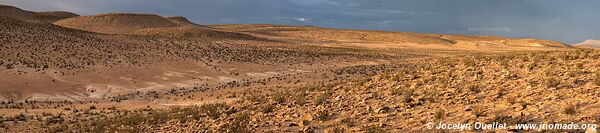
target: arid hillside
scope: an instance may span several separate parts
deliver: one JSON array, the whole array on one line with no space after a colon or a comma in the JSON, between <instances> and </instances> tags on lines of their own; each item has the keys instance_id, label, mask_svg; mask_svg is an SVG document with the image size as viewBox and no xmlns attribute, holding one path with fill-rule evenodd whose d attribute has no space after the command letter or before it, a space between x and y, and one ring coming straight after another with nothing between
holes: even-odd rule
<instances>
[{"instance_id":1,"label":"arid hillside","mask_svg":"<svg viewBox=\"0 0 600 133\"><path fill-rule=\"evenodd\" d=\"M290 26L280 25L258 24L247 24L243 25L211 25L211 27L251 34L269 38L278 38L284 40L307 42L319 44L331 44L339 46L344 45L371 47L379 47L382 45L391 45L391 47L415 47L414 45L426 48L433 48L437 47L450 48L462 48L481 49L492 48L501 49L523 47L537 48L560 47L565 48L570 46L562 43L549 40L529 39L520 39L491 36L476 36L458 35L436 34L427 34L407 32L364 31L358 30L346 30L314 27L310 26ZM352 45L353 44L380 45L378 46Z\"/></svg>"},{"instance_id":2,"label":"arid hillside","mask_svg":"<svg viewBox=\"0 0 600 133\"><path fill-rule=\"evenodd\" d=\"M4 5L0 5L0 17L15 18L27 21L46 22L51 23L62 19L74 17L79 16L79 15L73 13L61 11L41 12L33 12L20 9L16 7Z\"/></svg>"},{"instance_id":3,"label":"arid hillside","mask_svg":"<svg viewBox=\"0 0 600 133\"><path fill-rule=\"evenodd\" d=\"M109 13L107 14L102 14L90 16L83 16L77 17L61 20L54 22L54 24L64 27L89 31L108 34L119 34L128 33L132 32L136 30L148 28L156 28L175 27L180 25L160 16L151 14L140 14L118 13Z\"/></svg>"},{"instance_id":4,"label":"arid hillside","mask_svg":"<svg viewBox=\"0 0 600 133\"><path fill-rule=\"evenodd\" d=\"M574 46L579 47L587 47L596 48L600 48L600 40L587 40L585 41L580 43L574 44Z\"/></svg>"},{"instance_id":5,"label":"arid hillside","mask_svg":"<svg viewBox=\"0 0 600 133\"><path fill-rule=\"evenodd\" d=\"M345 67L349 64L362 65L357 62L388 62L408 57L431 56L435 53L407 52L411 49L438 50L505 51L550 50L571 49L561 43L546 40L528 39L517 39L489 36L475 36L373 31L346 30L305 26L294 26L259 24L237 25L214 25L206 26L195 24L181 16L166 17L150 14L112 13L87 16L76 16L60 12L37 13L3 5L3 10L10 11L11 17L4 14L0 31L2 51L0 61L2 68L0 72L12 75L0 77L4 94L6 100L43 99L47 93L68 93L68 97L51 94L58 99L69 100L81 100L89 98L98 88L111 90L116 88L124 92L135 92L136 88L151 88L155 89L181 86L190 87L199 84L212 83L216 84L252 78L253 73L262 73L272 67L291 68ZM38 23L30 20L42 14L66 17L53 23ZM204 73L213 76L211 81L197 81L189 71ZM176 70L183 75L178 78L159 78L162 73L170 73ZM106 98L110 95L121 95L115 91L105 91L110 93L102 93L102 97ZM149 71L147 76L135 75L142 71ZM253 70L240 75L236 70ZM257 68L243 68L250 65ZM53 87L45 88L51 82ZM24 96L15 96L16 92ZM131 77L140 76L137 80ZM124 78L128 80L114 80ZM325 66L313 66L317 64Z\"/></svg>"},{"instance_id":6,"label":"arid hillside","mask_svg":"<svg viewBox=\"0 0 600 133\"><path fill-rule=\"evenodd\" d=\"M0 6L0 96L0 132L236 132L422 132L455 132L455 130L427 130L424 124L442 122L560 123L569 122L598 124L600 120L600 88L600 50L574 47L556 41L525 38L511 38L495 36L479 36L338 29L309 26L296 26L265 24L238 24L208 25L196 24L182 16L165 17L152 14L116 13L82 16L66 12L32 12L9 6ZM510 128L497 132L529 132L534 130ZM587 130L559 130L576 133Z\"/></svg>"}]
</instances>

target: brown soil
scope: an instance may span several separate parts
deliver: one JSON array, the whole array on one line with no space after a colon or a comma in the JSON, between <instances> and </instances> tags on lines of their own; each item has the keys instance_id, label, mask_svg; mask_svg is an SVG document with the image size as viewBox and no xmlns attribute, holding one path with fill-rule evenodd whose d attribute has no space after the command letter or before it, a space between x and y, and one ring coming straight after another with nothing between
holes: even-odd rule
<instances>
[{"instance_id":1,"label":"brown soil","mask_svg":"<svg viewBox=\"0 0 600 133\"><path fill-rule=\"evenodd\" d=\"M424 124L431 122L461 123L488 122L525 123L598 123L600 119L599 97L600 71L598 61L600 50L577 48L548 40L498 37L351 30L314 27L259 24L200 25L192 23L183 17L162 17L157 15L116 13L66 18L53 23L39 22L36 14L67 17L74 15L65 12L39 13L4 7L0 9L29 15L0 15L0 109L0 132L185 132L189 131L218 132L457 132L453 130L427 130ZM532 131L508 129L497 132ZM582 132L586 130L564 130L568 132Z\"/></svg>"}]
</instances>

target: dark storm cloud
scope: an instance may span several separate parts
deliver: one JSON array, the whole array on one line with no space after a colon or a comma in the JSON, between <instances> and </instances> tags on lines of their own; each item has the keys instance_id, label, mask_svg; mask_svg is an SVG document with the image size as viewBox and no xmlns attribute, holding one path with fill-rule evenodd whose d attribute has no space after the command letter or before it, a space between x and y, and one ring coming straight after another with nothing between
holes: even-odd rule
<instances>
[{"instance_id":1,"label":"dark storm cloud","mask_svg":"<svg viewBox=\"0 0 600 133\"><path fill-rule=\"evenodd\" d=\"M597 15L600 11L596 6L600 5L600 1L594 0L563 1L559 0L100 0L4 0L0 3L37 11L50 10L64 10L86 15L109 12L131 12L154 13L166 16L176 15L188 17L192 21L203 24L232 23L266 23L300 25L313 25L327 27L354 29L364 29L434 33L445 33L487 35L496 35L512 37L530 37L557 40L569 43L576 42L586 39L600 39L600 26L596 26L600 21Z\"/></svg>"}]
</instances>

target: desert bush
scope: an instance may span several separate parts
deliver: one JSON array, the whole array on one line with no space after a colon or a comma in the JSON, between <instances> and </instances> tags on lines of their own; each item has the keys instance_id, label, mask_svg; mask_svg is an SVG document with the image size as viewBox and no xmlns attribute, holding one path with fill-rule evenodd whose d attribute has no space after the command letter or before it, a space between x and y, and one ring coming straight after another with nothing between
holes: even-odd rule
<instances>
[{"instance_id":1,"label":"desert bush","mask_svg":"<svg viewBox=\"0 0 600 133\"><path fill-rule=\"evenodd\" d=\"M251 132L249 129L249 124L250 118L248 114L244 113L242 113L233 118L233 120L229 121L230 122L224 125L224 129L226 129L226 131L236 133L247 133Z\"/></svg>"},{"instance_id":2,"label":"desert bush","mask_svg":"<svg viewBox=\"0 0 600 133\"><path fill-rule=\"evenodd\" d=\"M598 86L600 86L600 68L596 70L595 75L594 84Z\"/></svg>"},{"instance_id":3,"label":"desert bush","mask_svg":"<svg viewBox=\"0 0 600 133\"><path fill-rule=\"evenodd\" d=\"M363 130L366 132L364 133L386 133L386 131L383 127L375 125L368 125L370 126L365 126Z\"/></svg>"},{"instance_id":4,"label":"desert bush","mask_svg":"<svg viewBox=\"0 0 600 133\"><path fill-rule=\"evenodd\" d=\"M274 108L274 106L270 104L267 104L263 106L262 105L261 112L265 113L269 113L273 112Z\"/></svg>"},{"instance_id":5,"label":"desert bush","mask_svg":"<svg viewBox=\"0 0 600 133\"><path fill-rule=\"evenodd\" d=\"M480 92L479 85L475 84L474 84L467 86L467 90L469 90L469 92L475 93L479 93Z\"/></svg>"},{"instance_id":6,"label":"desert bush","mask_svg":"<svg viewBox=\"0 0 600 133\"><path fill-rule=\"evenodd\" d=\"M115 125L135 126L136 125L143 124L141 123L156 124L161 123L162 120L166 120L168 117L166 113L160 112L155 112L153 113L152 113L150 118L155 118L153 119L148 119L148 117L145 117L141 114L136 114L138 113L132 114L128 114L117 118L112 121Z\"/></svg>"},{"instance_id":7,"label":"desert bush","mask_svg":"<svg viewBox=\"0 0 600 133\"><path fill-rule=\"evenodd\" d=\"M445 118L446 114L445 110L441 109L437 109L435 113L434 114L434 118L438 120L440 120L444 118Z\"/></svg>"},{"instance_id":8,"label":"desert bush","mask_svg":"<svg viewBox=\"0 0 600 133\"><path fill-rule=\"evenodd\" d=\"M554 76L556 72L555 71L553 68L549 68L544 71L545 76L549 77Z\"/></svg>"},{"instance_id":9,"label":"desert bush","mask_svg":"<svg viewBox=\"0 0 600 133\"><path fill-rule=\"evenodd\" d=\"M583 65L584 67L583 63L580 62L576 64L576 68L579 69L583 69Z\"/></svg>"},{"instance_id":10,"label":"desert bush","mask_svg":"<svg viewBox=\"0 0 600 133\"><path fill-rule=\"evenodd\" d=\"M294 98L294 103L300 106L302 106L306 104L306 100L305 95L304 93L299 93L301 94L297 94Z\"/></svg>"},{"instance_id":11,"label":"desert bush","mask_svg":"<svg viewBox=\"0 0 600 133\"><path fill-rule=\"evenodd\" d=\"M277 103L282 103L286 102L289 95L289 94L281 92L273 94L272 99L273 97L273 100Z\"/></svg>"},{"instance_id":12,"label":"desert bush","mask_svg":"<svg viewBox=\"0 0 600 133\"><path fill-rule=\"evenodd\" d=\"M69 131L69 129L68 125L64 124L59 124L59 125L52 127L48 129L48 132L55 133L61 132L65 132Z\"/></svg>"},{"instance_id":13,"label":"desert bush","mask_svg":"<svg viewBox=\"0 0 600 133\"><path fill-rule=\"evenodd\" d=\"M562 112L563 114L572 115L576 114L577 112L577 106L572 104L567 104L567 105L563 107Z\"/></svg>"},{"instance_id":14,"label":"desert bush","mask_svg":"<svg viewBox=\"0 0 600 133\"><path fill-rule=\"evenodd\" d=\"M321 110L317 112L317 119L323 121L327 121L331 119L332 118L332 114L327 110Z\"/></svg>"},{"instance_id":15,"label":"desert bush","mask_svg":"<svg viewBox=\"0 0 600 133\"><path fill-rule=\"evenodd\" d=\"M319 105L327 103L327 99L329 99L329 95L327 94L321 94L319 95L315 98L314 103L317 105Z\"/></svg>"},{"instance_id":16,"label":"desert bush","mask_svg":"<svg viewBox=\"0 0 600 133\"><path fill-rule=\"evenodd\" d=\"M547 87L552 88L558 87L560 84L560 80L556 78L552 77L553 78L548 78L546 82Z\"/></svg>"},{"instance_id":17,"label":"desert bush","mask_svg":"<svg viewBox=\"0 0 600 133\"><path fill-rule=\"evenodd\" d=\"M222 103L218 103L214 104L206 104L199 106L198 111L205 114L211 118L214 119L216 119L220 117L222 113L222 109L223 110L229 107L228 106Z\"/></svg>"},{"instance_id":18,"label":"desert bush","mask_svg":"<svg viewBox=\"0 0 600 133\"><path fill-rule=\"evenodd\" d=\"M402 87L398 86L399 87L394 87L390 89L390 94L394 96L397 96L402 95L403 90Z\"/></svg>"},{"instance_id":19,"label":"desert bush","mask_svg":"<svg viewBox=\"0 0 600 133\"><path fill-rule=\"evenodd\" d=\"M256 94L258 95L253 95L246 97L246 100L248 100L254 103L264 103L266 101L264 96L262 95L260 95Z\"/></svg>"},{"instance_id":20,"label":"desert bush","mask_svg":"<svg viewBox=\"0 0 600 133\"><path fill-rule=\"evenodd\" d=\"M463 64L466 66L475 66L476 64L476 60L472 58L466 58L463 60Z\"/></svg>"},{"instance_id":21,"label":"desert bush","mask_svg":"<svg viewBox=\"0 0 600 133\"><path fill-rule=\"evenodd\" d=\"M473 106L471 111L473 115L478 116L476 117L483 116L485 115L485 107L481 106Z\"/></svg>"},{"instance_id":22,"label":"desert bush","mask_svg":"<svg viewBox=\"0 0 600 133\"><path fill-rule=\"evenodd\" d=\"M517 98L518 97L514 96L510 95L512 96L507 96L506 99L507 102L511 104L513 104L517 103Z\"/></svg>"},{"instance_id":23,"label":"desert bush","mask_svg":"<svg viewBox=\"0 0 600 133\"><path fill-rule=\"evenodd\" d=\"M505 95L506 91L506 89L502 88L497 88L497 89L496 93L497 97L498 98L504 95Z\"/></svg>"},{"instance_id":24,"label":"desert bush","mask_svg":"<svg viewBox=\"0 0 600 133\"><path fill-rule=\"evenodd\" d=\"M353 127L356 123L357 122L353 119L355 118L349 117L345 117L347 118L343 118L341 121L341 123L342 123L349 127Z\"/></svg>"},{"instance_id":25,"label":"desert bush","mask_svg":"<svg viewBox=\"0 0 600 133\"><path fill-rule=\"evenodd\" d=\"M414 89L407 89L403 91L402 96L402 100L405 102L410 102L412 101L412 97L414 94Z\"/></svg>"},{"instance_id":26,"label":"desert bush","mask_svg":"<svg viewBox=\"0 0 600 133\"><path fill-rule=\"evenodd\" d=\"M345 133L346 132L342 127L341 129L338 125L334 125L331 131L333 133Z\"/></svg>"}]
</instances>

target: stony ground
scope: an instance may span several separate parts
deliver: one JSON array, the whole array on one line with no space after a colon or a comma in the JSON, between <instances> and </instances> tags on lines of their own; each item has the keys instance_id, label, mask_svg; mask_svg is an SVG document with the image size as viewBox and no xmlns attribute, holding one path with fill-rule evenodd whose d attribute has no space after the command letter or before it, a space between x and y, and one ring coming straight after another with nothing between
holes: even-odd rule
<instances>
[{"instance_id":1,"label":"stony ground","mask_svg":"<svg viewBox=\"0 0 600 133\"><path fill-rule=\"evenodd\" d=\"M600 77L599 50L579 48L548 40L507 38L503 37L430 34L397 32L346 30L305 26L292 26L261 24L200 25L191 23L183 17L165 17L148 14L109 14L79 17L66 12L31 12L8 6L0 6L0 30L0 118L0 132L418 132L461 132L456 130L429 130L427 125L439 123L491 123L495 122L511 124L540 123L562 123L599 124L600 118ZM500 130L466 130L470 132L534 132L511 127ZM537 132L587 132L583 130L546 130ZM117 19L120 23L109 23Z\"/></svg>"},{"instance_id":2,"label":"stony ground","mask_svg":"<svg viewBox=\"0 0 600 133\"><path fill-rule=\"evenodd\" d=\"M264 93L254 93L250 91L226 94L221 100L195 105L171 106L163 108L143 107L128 110L111 107L99 107L77 110L61 115L48 114L33 117L23 116L29 119L40 119L37 123L49 131L70 131L74 130L89 131L149 132L171 131L175 132L190 131L213 132L384 132L443 131L456 132L456 130L427 130L426 123L468 123L483 122L487 123L498 122L511 124L520 123L577 123L600 124L600 104L597 99L600 95L600 64L596 61L600 55L600 51L583 49L569 51L486 54L473 54L444 57L391 64L371 76L354 77L330 82L312 82L300 84L290 88L264 87ZM537 130L518 130L511 127L505 130L482 130L499 132L532 131ZM4 120L19 123L33 123L31 122L19 122L21 116L17 115ZM586 130L569 130L566 132L583 132ZM547 130L543 132L555 132L558 130Z\"/></svg>"}]
</instances>

